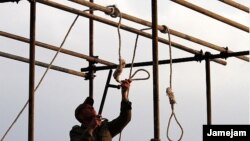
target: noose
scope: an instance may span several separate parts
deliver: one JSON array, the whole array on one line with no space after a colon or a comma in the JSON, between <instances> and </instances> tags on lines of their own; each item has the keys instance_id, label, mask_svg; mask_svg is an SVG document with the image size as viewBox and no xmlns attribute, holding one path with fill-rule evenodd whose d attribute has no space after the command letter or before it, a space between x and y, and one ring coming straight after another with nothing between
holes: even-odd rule
<instances>
[{"instance_id":1,"label":"noose","mask_svg":"<svg viewBox=\"0 0 250 141\"><path fill-rule=\"evenodd\" d=\"M120 76L122 72L126 65L126 64L125 60L121 57L121 36L120 31L122 15L119 9L114 5L112 6L108 6L112 11L110 15L112 16L110 17L115 17L119 16L119 20L117 28L118 35L119 41L119 47L118 51L119 57L119 64L115 71L113 75L114 79L119 83L121 83L120 78ZM134 62L134 61L136 50L138 38L139 35L137 35L137 36L134 49L132 62L130 70L129 79L129 80L134 81L141 80L145 80L149 79L150 75L148 71L144 69L140 69L136 70L132 75L132 70ZM146 72L148 76L144 78L134 78L134 77L139 71L142 71ZM122 129L119 136L119 141L121 141ZM129 95L129 88L127 94Z\"/></svg>"},{"instance_id":2,"label":"noose","mask_svg":"<svg viewBox=\"0 0 250 141\"><path fill-rule=\"evenodd\" d=\"M178 141L182 141L181 140L183 136L184 131L175 114L174 109L174 104L176 104L175 95L174 97L174 92L172 90L172 52L171 47L172 49L171 43L170 32L168 27L166 26L163 27L167 30L169 41L169 48L170 64L170 79L169 83L170 83L168 88L166 90L167 96L169 97L169 101L171 106L171 115L170 115L167 127L167 137L169 141L173 141L172 140L169 136L169 132L171 120L174 116L174 118L181 130L181 135L179 139L178 140Z\"/></svg>"},{"instance_id":3,"label":"noose","mask_svg":"<svg viewBox=\"0 0 250 141\"><path fill-rule=\"evenodd\" d=\"M126 61L122 58L121 51L121 37L120 30L122 15L120 11L117 7L113 6L109 6L107 7L111 7L113 12L112 13L114 14L111 14L112 17L119 16L119 20L117 28L119 41L119 47L118 51L119 57L119 64L115 71L113 75L114 79L119 83L121 83L120 76L122 72L126 65ZM131 81L140 80L145 80L149 79L150 75L148 71L144 69L139 69L132 74L132 70L134 62L135 55L137 46L138 36L140 35L137 35L136 41L134 49L132 62L130 70L129 78ZM143 71L147 73L148 76L144 78L134 78L134 77L139 71ZM144 28L143 30L145 30Z\"/></svg>"}]
</instances>

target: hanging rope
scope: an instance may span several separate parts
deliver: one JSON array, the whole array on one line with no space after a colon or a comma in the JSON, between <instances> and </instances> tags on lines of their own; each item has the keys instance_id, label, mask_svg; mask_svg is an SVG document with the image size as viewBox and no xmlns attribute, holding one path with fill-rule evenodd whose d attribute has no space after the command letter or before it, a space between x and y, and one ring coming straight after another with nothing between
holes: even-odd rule
<instances>
[{"instance_id":1,"label":"hanging rope","mask_svg":"<svg viewBox=\"0 0 250 141\"><path fill-rule=\"evenodd\" d=\"M42 76L36 87L34 91L36 92L36 91L39 87L44 79L47 73L51 67L57 56L61 50L70 32L73 27L79 16L78 14L72 23L65 36L59 48L51 61L49 65ZM2 138L1 137L1 141L4 141L4 139L7 135L8 133L14 125L21 115L27 106L29 102L29 100L27 100L23 107L18 114L12 123L6 131ZM84 12L89 11L93 9L88 9L83 11L86 11Z\"/></svg>"},{"instance_id":2,"label":"hanging rope","mask_svg":"<svg viewBox=\"0 0 250 141\"><path fill-rule=\"evenodd\" d=\"M129 75L129 79L133 81L142 80L146 80L150 78L150 74L147 70L143 69L139 69L132 74L133 67L136 53L138 40L139 39L139 35L138 33L136 37L135 44L133 54L132 60L131 63L130 71ZM148 76L144 78L134 78L134 77L139 71L143 71L147 73ZM152 29L150 28L144 28L146 29L141 29L141 31L146 30Z\"/></svg>"},{"instance_id":3,"label":"hanging rope","mask_svg":"<svg viewBox=\"0 0 250 141\"><path fill-rule=\"evenodd\" d=\"M120 78L120 76L123 70L123 68L125 68L126 63L124 59L122 59L121 54L121 38L120 29L122 17L122 15L119 9L114 5L112 6L107 6L110 7L112 10L111 17L115 17L119 16L119 20L117 28L118 33L119 45L118 53L119 57L119 64L115 71L113 75L114 79L119 83L121 83Z\"/></svg>"},{"instance_id":4,"label":"hanging rope","mask_svg":"<svg viewBox=\"0 0 250 141\"><path fill-rule=\"evenodd\" d=\"M106 6L110 8L111 8L112 12L110 13L111 17L115 17L114 18L119 16L118 26L117 27L119 43L118 56L119 54L119 64L115 71L113 75L114 79L119 83L121 83L120 76L122 72L126 65L126 61L122 58L121 51L121 36L120 29L122 17L122 15L120 11L115 5L110 5L112 6ZM145 80L149 78L150 76L149 72L144 69L140 69L136 71L132 76L132 73L131 75L133 66L135 55L136 49L138 37L138 35L137 34L135 49L134 47L134 52L133 56L132 63L130 71L129 79L133 81L134 80ZM134 75L140 71L145 71L148 75L148 77L144 78L139 78L133 79ZM105 13L107 14L109 14L107 13Z\"/></svg>"},{"instance_id":5,"label":"hanging rope","mask_svg":"<svg viewBox=\"0 0 250 141\"><path fill-rule=\"evenodd\" d=\"M169 48L170 64L170 79L169 83L170 87L167 88L166 91L168 98L169 96L169 100L171 107L171 114L168 122L167 129L167 137L169 141L171 141L173 140L169 137L169 133L170 125L172 117L174 117L174 118L181 130L181 135L179 139L178 140L178 141L182 141L181 140L183 136L184 131L175 114L174 109L174 104L176 104L175 95L174 97L174 92L172 90L172 52L171 47L172 49L170 34L169 28L166 26L163 27L167 30L169 41Z\"/></svg>"},{"instance_id":6,"label":"hanging rope","mask_svg":"<svg viewBox=\"0 0 250 141\"><path fill-rule=\"evenodd\" d=\"M139 35L137 34L134 48L132 61L130 69L129 78L131 81L146 80L150 78L150 74L147 70L143 69L140 69L136 70L132 75L132 71L134 63L135 56L136 52L137 46ZM139 71L143 71L147 73L148 76L144 78L134 78L135 76ZM122 132L120 132L119 139L119 141L121 141L121 136ZM143 30L147 30L152 28L147 28L145 29L140 29ZM128 92L127 93L129 98L129 90L131 89L128 89Z\"/></svg>"},{"instance_id":7,"label":"hanging rope","mask_svg":"<svg viewBox=\"0 0 250 141\"><path fill-rule=\"evenodd\" d=\"M124 59L121 58L121 38L120 29L122 17L122 15L120 11L115 5L110 5L112 6L106 6L108 7L113 11L110 13L105 13L108 14L112 17L115 18L119 16L119 20L117 28L119 41L119 48L118 52L119 56L119 64L115 71L113 75L114 79L119 83L121 83L120 78L119 78L123 70L123 68L125 68L126 63ZM119 141L121 141L122 129L119 135Z\"/></svg>"},{"instance_id":8,"label":"hanging rope","mask_svg":"<svg viewBox=\"0 0 250 141\"><path fill-rule=\"evenodd\" d=\"M110 5L112 6L106 6L111 9L111 13L105 13L108 14L112 17L115 18L119 16L119 20L117 28L119 41L119 47L118 51L119 59L119 64L115 71L113 75L114 79L119 83L121 83L120 76L124 69L126 65L126 61L122 58L121 51L121 38L120 29L122 17L122 15L120 11L115 5ZM144 69L139 69L132 74L132 70L134 62L134 60L136 52L138 37L140 35L137 35L134 50L133 55L132 62L130 70L129 79L132 81L145 80L149 79L150 75L148 71ZM137 73L139 72L142 71L146 72L148 76L144 78L134 78ZM119 136L119 141L121 141L122 129ZM129 88L127 94L129 95Z\"/></svg>"},{"instance_id":9,"label":"hanging rope","mask_svg":"<svg viewBox=\"0 0 250 141\"><path fill-rule=\"evenodd\" d=\"M138 38L139 40L139 34L137 34L134 48L132 61L130 69L129 78L133 77L133 76L136 74L132 75L132 71L134 63L135 56L137 48ZM146 29L141 29L141 31L146 30L152 29L150 28L144 28ZM144 72L148 73L148 77L147 80L150 76L148 71L147 71ZM143 80L145 80L144 78Z\"/></svg>"}]
</instances>

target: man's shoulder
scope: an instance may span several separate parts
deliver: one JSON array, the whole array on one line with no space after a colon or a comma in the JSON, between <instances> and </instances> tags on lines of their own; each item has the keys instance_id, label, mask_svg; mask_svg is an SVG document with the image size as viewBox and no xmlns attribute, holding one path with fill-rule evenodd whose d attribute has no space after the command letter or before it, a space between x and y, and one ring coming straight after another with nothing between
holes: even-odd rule
<instances>
[{"instance_id":1,"label":"man's shoulder","mask_svg":"<svg viewBox=\"0 0 250 141\"><path fill-rule=\"evenodd\" d=\"M75 125L71 128L74 129L82 128L78 125Z\"/></svg>"},{"instance_id":2,"label":"man's shoulder","mask_svg":"<svg viewBox=\"0 0 250 141\"><path fill-rule=\"evenodd\" d=\"M82 131L84 129L80 128L82 127L78 125L74 125L71 130L70 132L72 133L75 132L73 133L78 133Z\"/></svg>"}]
</instances>

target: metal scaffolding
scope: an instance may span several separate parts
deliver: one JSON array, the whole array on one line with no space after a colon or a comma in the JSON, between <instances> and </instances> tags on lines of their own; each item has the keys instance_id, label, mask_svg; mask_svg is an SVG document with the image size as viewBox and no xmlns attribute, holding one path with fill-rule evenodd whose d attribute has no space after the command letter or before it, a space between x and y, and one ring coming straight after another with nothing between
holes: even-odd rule
<instances>
[{"instance_id":1,"label":"metal scaffolding","mask_svg":"<svg viewBox=\"0 0 250 141\"><path fill-rule=\"evenodd\" d=\"M39 3L72 13L89 19L89 55L85 55L80 53L71 51L63 48L60 52L89 61L89 66L86 68L82 68L80 72L57 66L52 65L51 69L82 77L84 77L89 80L89 96L93 97L94 85L93 81L95 71L110 69L111 70L117 67L117 64L95 57L94 52L94 21L100 22L114 27L118 27L118 23L98 16L97 17L91 9L89 13L75 8L52 1L44 0L30 0L30 39L2 31L0 31L0 36L1 36L16 40L30 44L30 55L29 59L14 55L2 52L0 52L0 56L24 62L29 63L29 112L28 141L34 141L34 93L35 65L46 67L50 65L41 62L35 61L35 46L37 46L51 50L58 51L59 47L40 42L36 40L36 4ZM158 60L158 43L169 44L170 41L158 36L158 30L166 34L166 27L163 25L158 25L157 0L151 0L151 10L152 22L147 21L124 13L121 13L124 19L152 28L152 34L148 33L124 24L121 24L121 29L147 38L152 40L152 62L139 62L133 63L134 67L145 66L153 66L153 93L154 137L151 141L160 141L160 122L159 115L160 117L159 102L159 78L158 65L163 64L168 64L170 60ZM210 61L212 61L222 65L227 65L223 58L232 57L236 57L239 59L249 62L249 57L243 55L249 55L249 51L234 52L227 49L192 36L180 32L170 28L170 34L209 48L221 52L217 54L212 54L208 52L205 53L180 44L179 43L171 42L172 46L176 48L195 55L194 57L180 58L173 59L173 63L179 63L191 61L198 61L205 60L206 64L205 69L206 67L207 101L207 124L211 124L212 120L211 116L212 112L211 106L210 65ZM178 0L170 0L176 3L180 4L193 10L232 26L241 30L249 33L249 27L243 25L200 7L186 1ZM108 14L113 13L111 8L95 4L93 0L88 1L84 0L69 0L72 2L86 6L92 9L98 10ZM249 8L232 1L220 0L222 2L249 13ZM99 63L106 66L95 66L94 63ZM126 67L130 67L132 65L127 63Z\"/></svg>"}]
</instances>

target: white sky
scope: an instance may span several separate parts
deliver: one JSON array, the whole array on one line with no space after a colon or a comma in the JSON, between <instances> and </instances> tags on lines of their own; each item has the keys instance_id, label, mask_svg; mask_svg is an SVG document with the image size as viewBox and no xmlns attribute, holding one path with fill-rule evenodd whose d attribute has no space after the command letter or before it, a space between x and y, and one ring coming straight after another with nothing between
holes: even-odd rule
<instances>
[{"instance_id":1,"label":"white sky","mask_svg":"<svg viewBox=\"0 0 250 141\"><path fill-rule=\"evenodd\" d=\"M88 82L82 78L51 70L36 93L35 108L35 141L58 140L64 141L69 140L69 132L73 125L79 124L74 117L74 111L76 106L83 101L88 94ZM227 58L227 67L211 62L212 119L213 124L249 124L249 63L235 58ZM202 137L202 125L206 123L206 95L205 62L195 62L173 64L173 88L177 102L175 109L176 114L184 129L183 141L200 141ZM170 1L158 0L158 16L160 25L166 25L175 30L198 38L223 47L228 46L231 51L244 51L249 50L250 43L249 33L240 30L179 5ZM28 64L0 57L0 130L1 138L27 100L28 96L28 74L29 68ZM127 141L135 140L140 141L153 139L153 103L152 76L149 80L133 82L130 91L130 99L133 103L132 120L122 133L122 140ZM74 21L75 15L37 3L36 37L38 41L58 46L60 45L70 25ZM0 3L0 30L29 38L29 3L25 0L18 3ZM94 54L105 60L116 63L118 62L118 37L116 28L101 23L95 22L95 49ZM170 115L170 105L164 90L169 86L169 65L160 65L159 70L160 112L160 130L161 140L167 140L166 135L167 122ZM151 1L139 0L135 1L109 0L94 0L99 4L105 6L115 4L122 12L150 21L151 17ZM80 17L69 36L63 48L88 55L88 18ZM190 2L206 8L249 27L250 21L249 14L217 1L190 0ZM28 58L30 45L0 36L0 51L22 56ZM110 87L102 115L111 120L119 115L120 91ZM4 141L27 140L28 130L28 113L26 109ZM68 55L59 54L54 64L60 66L80 71L80 68L88 67L88 62ZM135 62L152 61L151 40L140 36ZM109 71L100 71L96 73L94 94L96 111L98 111L107 77ZM122 30L122 55L128 63L131 61L136 35ZM218 52L171 35L172 41L197 50L210 51L214 54ZM36 47L36 59L48 63L56 52ZM159 59L169 59L168 46L163 44L159 43ZM192 57L192 54L173 48L173 58ZM171 137L176 140L181 133L174 121L171 125ZM36 67L36 82L38 82L45 69L40 67ZM60 0L57 1L82 10L88 8ZM143 26L122 20L122 23L141 29ZM130 74L127 68L120 78L125 79ZM246 0L236 1L249 7L250 2ZM116 21L101 12L94 12L98 15ZM152 74L152 66L145 67ZM166 38L168 36L160 33L159 36ZM112 85L116 83L112 78ZM114 140L118 140L117 136Z\"/></svg>"}]
</instances>

